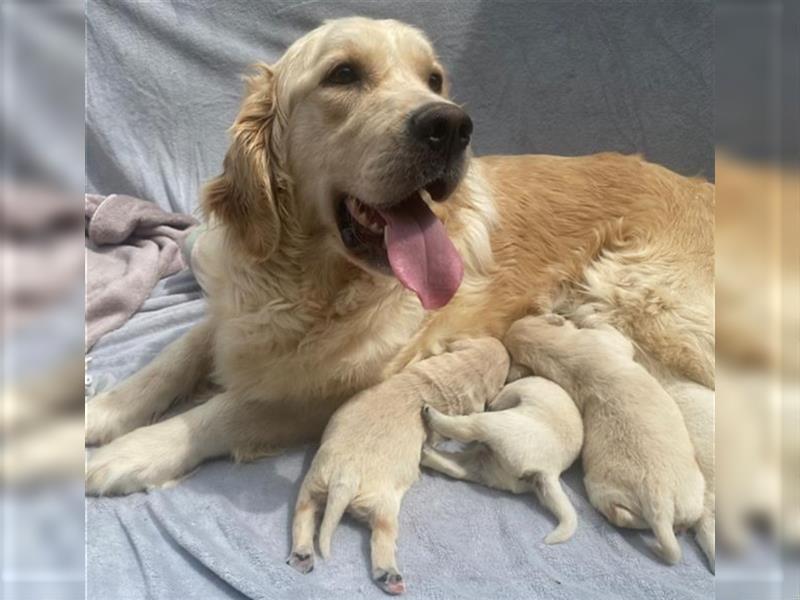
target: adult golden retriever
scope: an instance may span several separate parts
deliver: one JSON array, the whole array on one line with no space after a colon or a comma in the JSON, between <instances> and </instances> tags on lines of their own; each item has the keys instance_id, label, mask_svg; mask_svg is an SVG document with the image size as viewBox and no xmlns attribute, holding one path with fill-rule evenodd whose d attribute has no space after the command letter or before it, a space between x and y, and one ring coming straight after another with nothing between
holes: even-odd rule
<instances>
[{"instance_id":1,"label":"adult golden retriever","mask_svg":"<svg viewBox=\"0 0 800 600\"><path fill-rule=\"evenodd\" d=\"M328 22L295 42L273 67L261 66L250 79L221 175L208 184L202 201L209 225L202 241L202 267L210 314L135 376L87 404L87 443L107 444L93 453L87 467L87 492L95 494L128 493L175 480L209 457L228 455L244 460L318 437L333 411L350 396L422 357L437 353L453 338L501 334L520 316L556 308L565 314L588 311L619 328L637 344L641 360L664 377L686 377L713 387L713 186L632 157L608 154L585 157L517 156L471 157L468 146L472 125L466 112L448 99L448 79L428 40L418 30L398 22L352 18ZM151 425L176 399L188 397L210 381L216 390L209 400L171 418Z\"/></svg>"}]
</instances>

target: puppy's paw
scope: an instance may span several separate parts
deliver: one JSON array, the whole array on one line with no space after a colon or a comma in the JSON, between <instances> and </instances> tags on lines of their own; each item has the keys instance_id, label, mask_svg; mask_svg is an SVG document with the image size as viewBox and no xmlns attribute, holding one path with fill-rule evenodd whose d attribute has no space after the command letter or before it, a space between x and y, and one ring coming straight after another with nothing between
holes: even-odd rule
<instances>
[{"instance_id":1,"label":"puppy's paw","mask_svg":"<svg viewBox=\"0 0 800 600\"><path fill-rule=\"evenodd\" d=\"M374 579L377 585L386 593L392 595L399 595L405 593L406 589L402 575L393 569L387 570L379 569L374 572Z\"/></svg>"},{"instance_id":2,"label":"puppy's paw","mask_svg":"<svg viewBox=\"0 0 800 600\"><path fill-rule=\"evenodd\" d=\"M432 406L424 403L422 410L422 415L423 419L433 431L436 431L441 419L445 418L445 415Z\"/></svg>"},{"instance_id":3,"label":"puppy's paw","mask_svg":"<svg viewBox=\"0 0 800 600\"><path fill-rule=\"evenodd\" d=\"M286 564L290 566L301 574L307 574L314 570L314 553L308 553L292 552L286 562Z\"/></svg>"}]
</instances>

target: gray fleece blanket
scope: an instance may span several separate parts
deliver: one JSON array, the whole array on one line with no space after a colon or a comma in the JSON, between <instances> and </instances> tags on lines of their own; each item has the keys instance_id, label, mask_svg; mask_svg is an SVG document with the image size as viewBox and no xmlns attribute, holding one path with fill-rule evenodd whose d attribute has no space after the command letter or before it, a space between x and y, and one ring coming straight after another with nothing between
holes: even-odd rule
<instances>
[{"instance_id":1,"label":"gray fleece blanket","mask_svg":"<svg viewBox=\"0 0 800 600\"><path fill-rule=\"evenodd\" d=\"M124 193L155 200L163 209L191 214L201 182L218 173L241 90L239 75L254 60L275 60L291 41L326 18L351 14L392 17L418 25L430 34L453 77L455 98L466 104L476 124L475 152L581 154L601 150L637 151L684 174L713 174L712 100L713 5L709 2L480 2L464 0L437 2L229 1L90 2L87 21L87 180L89 193ZM87 571L89 600L253 598L329 599L384 598L368 576L368 532L348 518L335 534L332 559L305 577L288 568L290 508L314 448L306 447L251 464L209 463L176 487L147 494L87 500ZM660 564L645 547L650 536L613 529L588 505L577 467L564 478L580 519L576 536L563 546L549 547L540 542L554 521L532 498L513 496L426 472L408 494L402 513L398 555L412 598L604 599L696 599L713 597L713 580L692 540L682 537L683 562L673 568ZM92 350L91 374L96 385L108 385L136 370L204 315L205 303L191 274L184 271L162 281L129 322L101 338Z\"/></svg>"}]
</instances>

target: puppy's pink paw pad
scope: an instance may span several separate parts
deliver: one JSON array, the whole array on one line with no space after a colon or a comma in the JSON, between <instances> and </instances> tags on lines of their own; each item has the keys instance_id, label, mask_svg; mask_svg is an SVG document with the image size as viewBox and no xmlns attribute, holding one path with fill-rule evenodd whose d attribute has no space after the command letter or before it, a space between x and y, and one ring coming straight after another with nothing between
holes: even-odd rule
<instances>
[{"instance_id":1,"label":"puppy's pink paw pad","mask_svg":"<svg viewBox=\"0 0 800 600\"><path fill-rule=\"evenodd\" d=\"M309 553L307 554L293 552L287 560L286 563L301 574L307 574L314 570L314 555Z\"/></svg>"},{"instance_id":2,"label":"puppy's pink paw pad","mask_svg":"<svg viewBox=\"0 0 800 600\"><path fill-rule=\"evenodd\" d=\"M405 593L406 589L402 575L395 573L383 572L375 578L375 580L378 586L386 593L392 595L399 595Z\"/></svg>"}]
</instances>

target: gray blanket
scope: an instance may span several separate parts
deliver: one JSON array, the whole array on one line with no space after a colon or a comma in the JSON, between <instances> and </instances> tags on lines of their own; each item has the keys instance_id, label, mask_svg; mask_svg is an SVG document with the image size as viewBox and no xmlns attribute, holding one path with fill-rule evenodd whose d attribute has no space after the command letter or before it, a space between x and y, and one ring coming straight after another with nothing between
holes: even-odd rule
<instances>
[{"instance_id":1,"label":"gray blanket","mask_svg":"<svg viewBox=\"0 0 800 600\"><path fill-rule=\"evenodd\" d=\"M90 2L87 23L87 176L89 192L130 194L153 199L164 209L188 213L195 210L200 183L218 173L241 90L239 75L254 60L274 61L292 40L329 17L354 14L389 16L417 24L429 33L453 76L455 97L466 104L476 124L475 147L478 154L526 152L577 154L601 150L637 151L684 174L713 174L712 119L712 4L704 2L631 3L539 2L349 2L229 1ZM252 464L209 463L174 488L124 498L88 499L88 597L93 600L251 598L383 598L368 578L368 531L347 518L333 540L333 558L305 577L282 563L288 554L291 506L314 449L304 448ZM398 557L413 598L701 599L713 596L713 580L692 540L683 536L684 562L673 568L660 564L645 547L650 536L611 528L588 504L578 468L565 476L568 493L580 515L577 535L564 545L549 548L540 541L553 525L551 517L530 497L518 497L427 473L408 494L402 513ZM106 335L94 346L90 372L97 381L118 380L136 370L204 314L205 303L192 276L185 272L164 279L128 324Z\"/></svg>"}]
</instances>

